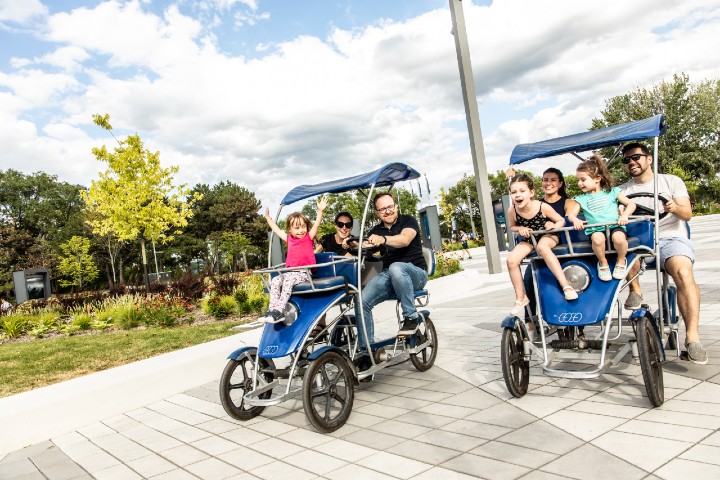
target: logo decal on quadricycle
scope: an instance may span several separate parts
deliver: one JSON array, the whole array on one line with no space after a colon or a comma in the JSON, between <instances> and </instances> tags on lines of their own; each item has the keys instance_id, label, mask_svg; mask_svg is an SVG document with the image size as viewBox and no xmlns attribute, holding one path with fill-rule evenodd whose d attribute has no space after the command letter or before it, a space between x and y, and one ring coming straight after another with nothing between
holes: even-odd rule
<instances>
[{"instance_id":1,"label":"logo decal on quadricycle","mask_svg":"<svg viewBox=\"0 0 720 480\"><path fill-rule=\"evenodd\" d=\"M266 346L263 350L263 355L271 355L277 352L279 348L277 345L268 345L270 346Z\"/></svg>"},{"instance_id":2,"label":"logo decal on quadricycle","mask_svg":"<svg viewBox=\"0 0 720 480\"><path fill-rule=\"evenodd\" d=\"M583 319L583 314L579 312L563 312L558 317L558 322L563 323L578 323Z\"/></svg>"}]
</instances>

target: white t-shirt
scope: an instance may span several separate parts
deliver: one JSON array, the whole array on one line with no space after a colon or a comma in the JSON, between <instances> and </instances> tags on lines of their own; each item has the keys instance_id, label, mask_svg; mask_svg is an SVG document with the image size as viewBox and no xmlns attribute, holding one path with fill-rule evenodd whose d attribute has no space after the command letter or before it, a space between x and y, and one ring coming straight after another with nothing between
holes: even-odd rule
<instances>
[{"instance_id":1,"label":"white t-shirt","mask_svg":"<svg viewBox=\"0 0 720 480\"><path fill-rule=\"evenodd\" d=\"M681 198L689 198L686 186L680 178L674 175L664 174L658 174L658 194L666 199ZM659 221L659 231L660 238L666 238L675 237L688 238L687 222L681 219L675 214L670 213ZM619 186L625 195L643 192L653 194L653 182L638 184L632 179ZM652 197L637 197L630 199L635 203L642 206L653 209L653 203L654 201ZM664 212L664 207L661 201L659 201L659 213Z\"/></svg>"}]
</instances>

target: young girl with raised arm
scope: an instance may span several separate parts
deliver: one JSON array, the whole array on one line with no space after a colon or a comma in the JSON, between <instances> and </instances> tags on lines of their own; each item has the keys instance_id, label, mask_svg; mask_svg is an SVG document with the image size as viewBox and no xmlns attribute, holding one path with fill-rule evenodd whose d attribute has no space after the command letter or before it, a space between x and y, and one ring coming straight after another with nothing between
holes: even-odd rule
<instances>
[{"instance_id":1,"label":"young girl with raised arm","mask_svg":"<svg viewBox=\"0 0 720 480\"><path fill-rule=\"evenodd\" d=\"M535 198L535 191L532 180L526 175L522 174L511 178L510 183L510 196L513 202L513 208L509 209L508 216L510 230L522 237L522 241L518 242L507 258L507 266L516 297L514 305L510 311L511 315L520 315L529 302L524 289L520 266L523 259L535 249L531 239L531 231L545 230L548 219L552 224L552 228L564 228L565 220L551 206ZM540 234L537 238L537 252L544 260L549 269L555 276L561 287L566 300L574 300L578 298L577 292L570 285L563 272L560 264L552 249L559 242L559 236L555 234Z\"/></svg>"},{"instance_id":2,"label":"young girl with raised arm","mask_svg":"<svg viewBox=\"0 0 720 480\"><path fill-rule=\"evenodd\" d=\"M306 266L316 264L313 248L313 241L316 236L322 218L323 212L328 202L324 196L317 199L317 215L315 221L311 226L309 219L299 211L289 215L286 222L287 232L281 230L270 216L269 209L265 209L265 218L273 232L287 244L286 268ZM284 317L283 313L294 286L309 279L308 272L301 270L284 272L273 278L271 282L269 310L259 319L267 323L276 323L282 321Z\"/></svg>"},{"instance_id":3,"label":"young girl with raised arm","mask_svg":"<svg viewBox=\"0 0 720 480\"><path fill-rule=\"evenodd\" d=\"M575 198L577 204L567 216L573 223L575 229L579 230L585 227L585 223L577 218L580 211L584 214L587 224L610 223L610 233L611 239L617 253L617 259L615 267L611 273L605 253L606 239L605 226L600 226L585 228L585 233L591 240L592 248L598 259L598 278L603 281L609 281L613 278L620 280L625 278L627 267L626 255L628 250L627 235L625 226L628 222L629 216L634 212L636 205L623 194L619 188L613 188L611 179L605 162L600 155L595 154L577 167L576 174L579 186L584 193ZM619 203L625 206L623 213L619 215Z\"/></svg>"}]
</instances>

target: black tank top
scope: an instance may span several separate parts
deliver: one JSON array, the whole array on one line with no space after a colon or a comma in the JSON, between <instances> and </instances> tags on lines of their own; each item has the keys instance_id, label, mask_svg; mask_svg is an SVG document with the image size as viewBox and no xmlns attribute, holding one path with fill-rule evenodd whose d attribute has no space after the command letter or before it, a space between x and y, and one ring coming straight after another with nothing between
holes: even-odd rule
<instances>
[{"instance_id":1,"label":"black tank top","mask_svg":"<svg viewBox=\"0 0 720 480\"><path fill-rule=\"evenodd\" d=\"M565 205L567 198L568 197L562 197L561 195L560 199L553 203L542 200L540 201L547 204L553 208L559 215L563 217L566 215L565 212Z\"/></svg>"}]
</instances>

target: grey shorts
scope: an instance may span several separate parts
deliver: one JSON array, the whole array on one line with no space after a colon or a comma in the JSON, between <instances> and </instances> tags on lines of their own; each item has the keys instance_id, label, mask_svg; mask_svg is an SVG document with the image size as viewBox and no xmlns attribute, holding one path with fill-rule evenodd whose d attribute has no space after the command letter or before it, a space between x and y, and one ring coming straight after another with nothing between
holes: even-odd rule
<instances>
[{"instance_id":1,"label":"grey shorts","mask_svg":"<svg viewBox=\"0 0 720 480\"><path fill-rule=\"evenodd\" d=\"M694 264L694 247L691 240L681 237L671 237L667 238L660 238L659 242L660 252L660 258L662 267L663 269L666 259L676 256L684 256L689 258ZM651 265L655 262L651 260L647 263Z\"/></svg>"}]
</instances>

